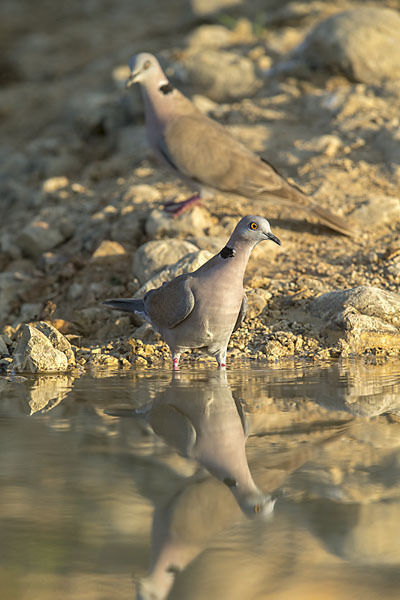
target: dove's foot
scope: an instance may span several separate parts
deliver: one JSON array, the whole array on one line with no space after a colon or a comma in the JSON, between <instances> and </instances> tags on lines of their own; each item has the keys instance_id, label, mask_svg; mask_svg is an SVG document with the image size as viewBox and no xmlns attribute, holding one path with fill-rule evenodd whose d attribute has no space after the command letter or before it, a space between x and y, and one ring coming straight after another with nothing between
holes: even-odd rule
<instances>
[{"instance_id":1,"label":"dove's foot","mask_svg":"<svg viewBox=\"0 0 400 600\"><path fill-rule=\"evenodd\" d=\"M164 210L169 213L176 217L182 214L186 211L191 209L195 205L201 202L200 194L195 194L186 200L179 202L169 202L164 204Z\"/></svg>"},{"instance_id":2,"label":"dove's foot","mask_svg":"<svg viewBox=\"0 0 400 600\"><path fill-rule=\"evenodd\" d=\"M175 354L177 355L173 355L173 369L174 371L179 370L179 364L180 354Z\"/></svg>"}]
</instances>

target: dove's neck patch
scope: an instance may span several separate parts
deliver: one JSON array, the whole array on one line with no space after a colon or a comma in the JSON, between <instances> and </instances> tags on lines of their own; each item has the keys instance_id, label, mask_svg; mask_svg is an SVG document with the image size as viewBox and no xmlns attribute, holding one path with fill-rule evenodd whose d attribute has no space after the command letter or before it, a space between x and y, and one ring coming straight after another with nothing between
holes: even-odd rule
<instances>
[{"instance_id":1,"label":"dove's neck patch","mask_svg":"<svg viewBox=\"0 0 400 600\"><path fill-rule=\"evenodd\" d=\"M169 94L170 93L174 90L174 86L169 82L167 82L160 85L159 90L165 95Z\"/></svg>"},{"instance_id":2,"label":"dove's neck patch","mask_svg":"<svg viewBox=\"0 0 400 600\"><path fill-rule=\"evenodd\" d=\"M235 256L236 252L234 249L228 246L225 246L220 252L220 256L224 259L231 258Z\"/></svg>"}]
</instances>

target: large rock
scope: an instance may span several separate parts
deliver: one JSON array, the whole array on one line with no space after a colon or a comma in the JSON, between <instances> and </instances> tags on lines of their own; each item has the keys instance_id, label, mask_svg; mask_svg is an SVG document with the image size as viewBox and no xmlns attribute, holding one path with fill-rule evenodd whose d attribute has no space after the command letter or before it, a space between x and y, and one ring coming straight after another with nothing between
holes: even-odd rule
<instances>
[{"instance_id":1,"label":"large rock","mask_svg":"<svg viewBox=\"0 0 400 600\"><path fill-rule=\"evenodd\" d=\"M183 257L174 265L168 267L153 277L148 281L138 290L134 296L134 298L142 298L146 292L152 289L160 287L164 283L184 273L188 273L196 270L211 258L213 254L205 250L190 253Z\"/></svg>"},{"instance_id":2,"label":"large rock","mask_svg":"<svg viewBox=\"0 0 400 600\"><path fill-rule=\"evenodd\" d=\"M189 79L195 90L218 102L227 102L250 96L256 92L260 83L256 75L254 64L251 60L236 53L208 48L204 48L189 54L185 61L185 65Z\"/></svg>"},{"instance_id":3,"label":"large rock","mask_svg":"<svg viewBox=\"0 0 400 600\"><path fill-rule=\"evenodd\" d=\"M139 247L134 256L133 263L133 272L142 285L157 273L169 265L174 265L176 262L189 253L195 252L199 249L195 245L186 241L172 238L159 241L151 241L146 243Z\"/></svg>"},{"instance_id":4,"label":"large rock","mask_svg":"<svg viewBox=\"0 0 400 600\"><path fill-rule=\"evenodd\" d=\"M163 236L176 237L199 235L205 234L209 228L213 225L213 220L208 210L202 206L198 205L178 216L174 216L162 209L156 209L152 210L145 224L145 229L148 236L154 238Z\"/></svg>"},{"instance_id":5,"label":"large rock","mask_svg":"<svg viewBox=\"0 0 400 600\"><path fill-rule=\"evenodd\" d=\"M344 74L350 81L378 84L387 79L400 79L400 16L398 12L387 8L360 6L355 8L332 15L317 25L293 53L294 64L303 62L313 70L320 69Z\"/></svg>"},{"instance_id":6,"label":"large rock","mask_svg":"<svg viewBox=\"0 0 400 600\"><path fill-rule=\"evenodd\" d=\"M382 348L391 351L400 349L400 295L395 293L370 286L360 286L355 288L342 291L337 291L326 293L313 300L309 307L311 314L327 322L328 328L335 330L341 335L342 334L353 352L362 352L366 349Z\"/></svg>"},{"instance_id":7,"label":"large rock","mask_svg":"<svg viewBox=\"0 0 400 600\"><path fill-rule=\"evenodd\" d=\"M64 353L67 359L68 366L70 367L75 365L75 356L70 343L54 326L47 322L43 321L36 324L36 329L38 330L46 336L54 348Z\"/></svg>"},{"instance_id":8,"label":"large rock","mask_svg":"<svg viewBox=\"0 0 400 600\"><path fill-rule=\"evenodd\" d=\"M68 368L68 360L63 351L56 349L46 335L31 325L24 325L21 336L14 354L13 366L16 371L26 371L34 373L57 372L65 372Z\"/></svg>"},{"instance_id":9,"label":"large rock","mask_svg":"<svg viewBox=\"0 0 400 600\"><path fill-rule=\"evenodd\" d=\"M36 258L44 252L53 248L62 243L67 238L60 229L48 222L43 220L36 220L25 226L17 236L16 241L19 248L23 251L26 256Z\"/></svg>"}]
</instances>

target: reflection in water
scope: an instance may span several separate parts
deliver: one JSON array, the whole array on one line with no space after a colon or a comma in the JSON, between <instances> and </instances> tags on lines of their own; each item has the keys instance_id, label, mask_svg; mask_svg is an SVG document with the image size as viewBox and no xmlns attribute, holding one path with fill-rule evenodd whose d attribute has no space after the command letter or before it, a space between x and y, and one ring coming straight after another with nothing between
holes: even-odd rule
<instances>
[{"instance_id":1,"label":"reflection in water","mask_svg":"<svg viewBox=\"0 0 400 600\"><path fill-rule=\"evenodd\" d=\"M228 382L224 374L199 370L172 376L169 371L135 371L97 379L86 375L74 381L71 377L21 378L14 383L0 378L0 590L6 599L125 600L135 598L130 577L132 564L139 591L137 598L180 600L225 599L242 600L399 599L400 579L400 366L348 362L316 368L302 363L283 369L272 368L228 371ZM129 406L133 419L110 417L120 405ZM278 489L284 492L275 504L272 519L261 518L269 513ZM145 569L150 546L150 569Z\"/></svg>"}]
</instances>

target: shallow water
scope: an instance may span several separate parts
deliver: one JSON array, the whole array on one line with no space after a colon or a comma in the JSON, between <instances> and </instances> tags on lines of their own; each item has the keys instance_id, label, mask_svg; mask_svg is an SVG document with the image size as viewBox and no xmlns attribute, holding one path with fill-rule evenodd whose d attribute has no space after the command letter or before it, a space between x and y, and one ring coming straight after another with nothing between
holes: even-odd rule
<instances>
[{"instance_id":1,"label":"shallow water","mask_svg":"<svg viewBox=\"0 0 400 600\"><path fill-rule=\"evenodd\" d=\"M400 363L377 365L347 362L316 367L302 363L285 368L246 368L220 373L215 370L183 370L175 376L167 370L114 373L97 371L91 375L0 380L0 598L7 600L166 598L193 600L227 600L375 599L400 598Z\"/></svg>"}]
</instances>

